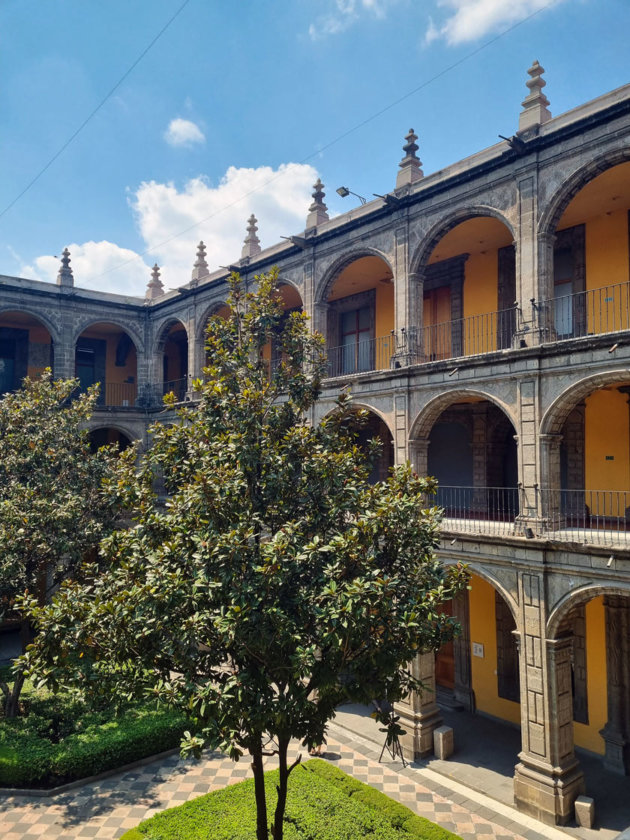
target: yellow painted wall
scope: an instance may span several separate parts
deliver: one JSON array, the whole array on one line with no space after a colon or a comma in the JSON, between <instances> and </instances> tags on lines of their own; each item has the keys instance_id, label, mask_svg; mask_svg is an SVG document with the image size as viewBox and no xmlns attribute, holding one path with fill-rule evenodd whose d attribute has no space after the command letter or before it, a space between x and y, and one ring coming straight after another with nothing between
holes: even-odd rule
<instances>
[{"instance_id":1,"label":"yellow painted wall","mask_svg":"<svg viewBox=\"0 0 630 840\"><path fill-rule=\"evenodd\" d=\"M609 285L628 282L629 275L628 228L628 216L626 210L619 210L608 215L604 214L590 219L586 222L585 239L586 289L594 289Z\"/></svg>"},{"instance_id":2,"label":"yellow painted wall","mask_svg":"<svg viewBox=\"0 0 630 840\"><path fill-rule=\"evenodd\" d=\"M498 308L498 250L494 249L484 253L472 253L465 263L465 278L463 292L463 314L465 319L464 328L464 351L466 355L488 352L496 349L497 326L494 314Z\"/></svg>"},{"instance_id":3,"label":"yellow painted wall","mask_svg":"<svg viewBox=\"0 0 630 840\"><path fill-rule=\"evenodd\" d=\"M393 283L389 284L377 283L376 287L375 322L375 334L376 342L374 363L377 370L389 368L391 356L396 352L395 342L390 332L395 329L395 308Z\"/></svg>"},{"instance_id":4,"label":"yellow painted wall","mask_svg":"<svg viewBox=\"0 0 630 840\"><path fill-rule=\"evenodd\" d=\"M499 697L497 690L497 657L496 634L495 591L491 585L476 575L472 575L470 597L470 627L471 643L481 643L484 647L484 658L471 655L472 685L475 695L477 710L508 721L519 724L521 719L520 704Z\"/></svg>"},{"instance_id":5,"label":"yellow painted wall","mask_svg":"<svg viewBox=\"0 0 630 840\"><path fill-rule=\"evenodd\" d=\"M588 709L589 725L574 723L574 740L576 745L603 755L605 750L603 740L599 733L607 721L607 681L606 662L605 621L603 598L600 596L587 603L585 608L586 618L586 644Z\"/></svg>"},{"instance_id":6,"label":"yellow painted wall","mask_svg":"<svg viewBox=\"0 0 630 840\"><path fill-rule=\"evenodd\" d=\"M630 408L627 395L619 393L616 389L596 391L585 399L585 485L587 490L617 490L628 491L628 497L625 502L622 497L619 503L621 509L630 504ZM613 508L617 497L606 497L602 495L600 505L606 505L605 510L593 510L597 499L593 498L592 512L608 513L623 516L625 510ZM612 456L614 460L606 460L606 456Z\"/></svg>"},{"instance_id":7,"label":"yellow painted wall","mask_svg":"<svg viewBox=\"0 0 630 840\"><path fill-rule=\"evenodd\" d=\"M424 348L425 356L430 360L447 358L451 355L452 349L451 302L450 287L441 287L428 292L424 297L423 307L424 339Z\"/></svg>"}]
</instances>

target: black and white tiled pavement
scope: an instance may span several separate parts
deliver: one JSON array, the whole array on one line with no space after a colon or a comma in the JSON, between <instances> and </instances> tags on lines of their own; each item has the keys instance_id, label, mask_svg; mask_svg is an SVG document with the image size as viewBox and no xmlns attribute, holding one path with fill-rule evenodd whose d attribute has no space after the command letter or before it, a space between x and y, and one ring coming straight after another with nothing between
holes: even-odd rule
<instances>
[{"instance_id":1,"label":"black and white tiled pavement","mask_svg":"<svg viewBox=\"0 0 630 840\"><path fill-rule=\"evenodd\" d=\"M11 795L0 796L0 839L5 840L46 840L56 838L83 840L119 838L125 831L156 812L249 777L251 770L247 760L236 763L218 753L209 753L199 761L189 760L183 761L174 756L50 797ZM566 833L542 825L496 803L496 807L488 807L493 801L451 783L446 787L438 775L412 766L403 769L401 762L378 762L379 746L332 724L324 757L355 777L381 790L427 818L458 834L465 840L569 840ZM275 761L266 759L270 770ZM297 743L292 751L298 753Z\"/></svg>"}]
</instances>

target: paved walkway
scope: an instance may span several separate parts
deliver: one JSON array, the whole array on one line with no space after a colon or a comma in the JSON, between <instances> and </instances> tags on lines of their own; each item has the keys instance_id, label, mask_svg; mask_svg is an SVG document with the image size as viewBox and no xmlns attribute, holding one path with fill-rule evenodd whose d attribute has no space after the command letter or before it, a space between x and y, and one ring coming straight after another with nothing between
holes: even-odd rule
<instances>
[{"instance_id":1,"label":"paved walkway","mask_svg":"<svg viewBox=\"0 0 630 840\"><path fill-rule=\"evenodd\" d=\"M246 778L251 772L249 763L243 760L236 764L213 752L197 762L192 760L182 761L176 756L52 797L11 796L0 799L0 836L5 840L47 840L51 838L74 838L78 840L116 838L153 813ZM378 745L364 741L360 744L356 737L333 724L325 757L345 771L392 796L428 818L453 831L467 840L567 840L567 836L553 829L540 833L531 827L534 822L517 824L508 816L484 807L480 802L442 786L438 780L422 777L412 767L404 770L399 762L378 764ZM268 760L267 767L274 767L274 761Z\"/></svg>"}]
</instances>

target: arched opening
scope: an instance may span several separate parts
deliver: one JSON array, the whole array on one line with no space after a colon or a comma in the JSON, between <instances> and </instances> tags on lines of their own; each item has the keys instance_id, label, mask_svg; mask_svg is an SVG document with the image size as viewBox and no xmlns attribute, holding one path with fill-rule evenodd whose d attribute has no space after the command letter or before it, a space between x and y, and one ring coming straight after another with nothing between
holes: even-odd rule
<instances>
[{"instance_id":1,"label":"arched opening","mask_svg":"<svg viewBox=\"0 0 630 840\"><path fill-rule=\"evenodd\" d=\"M556 538L574 541L613 544L630 542L630 378L595 389L584 395L578 386L572 406L565 406L556 422L558 430L550 439L557 447L550 453L548 489L544 491L545 513Z\"/></svg>"},{"instance_id":2,"label":"arched opening","mask_svg":"<svg viewBox=\"0 0 630 840\"><path fill-rule=\"evenodd\" d=\"M95 324L84 330L76 341L75 350L75 374L78 379L82 391L95 384L100 384L97 406L104 407L133 408L137 398L137 351L134 343L128 334L118 325L104 322Z\"/></svg>"},{"instance_id":3,"label":"arched opening","mask_svg":"<svg viewBox=\"0 0 630 840\"><path fill-rule=\"evenodd\" d=\"M424 356L429 361L479 354L511 347L516 327L516 279L513 234L505 224L496 218L488 216L475 216L459 223L441 236L432 249L423 272L424 278L423 318Z\"/></svg>"},{"instance_id":4,"label":"arched opening","mask_svg":"<svg viewBox=\"0 0 630 840\"><path fill-rule=\"evenodd\" d=\"M426 472L438 480L436 503L444 509L444 529L499 533L512 533L518 510L518 463L515 430L509 418L497 405L480 397L471 396L452 403L441 412L431 427L428 437Z\"/></svg>"},{"instance_id":5,"label":"arched opening","mask_svg":"<svg viewBox=\"0 0 630 840\"><path fill-rule=\"evenodd\" d=\"M93 452L97 451L101 447L113 444L117 446L120 452L128 448L132 442L129 436L118 429L111 427L102 427L90 430L89 436L90 442L90 447Z\"/></svg>"},{"instance_id":6,"label":"arched opening","mask_svg":"<svg viewBox=\"0 0 630 840\"><path fill-rule=\"evenodd\" d=\"M378 439L381 444L381 451L373 463L369 478L371 484L386 480L390 470L394 465L394 448L393 437L386 423L375 413L368 411L367 421L358 428L358 443L366 452L369 440Z\"/></svg>"},{"instance_id":7,"label":"arched opening","mask_svg":"<svg viewBox=\"0 0 630 840\"><path fill-rule=\"evenodd\" d=\"M569 649L572 735L574 744L600 757L600 763L589 776L589 764L582 758L589 791L593 796L592 785L603 770L619 776L630 776L630 633L630 591L602 583L577 592L553 613L550 621L552 638L568 641Z\"/></svg>"},{"instance_id":8,"label":"arched opening","mask_svg":"<svg viewBox=\"0 0 630 840\"><path fill-rule=\"evenodd\" d=\"M290 284L281 282L278 286L276 293L283 310L283 317L270 341L263 347L262 356L269 365L272 372L282 359L282 353L279 338L286 324L287 319L295 312L302 312L303 306L302 300L298 291Z\"/></svg>"},{"instance_id":9,"label":"arched opening","mask_svg":"<svg viewBox=\"0 0 630 840\"><path fill-rule=\"evenodd\" d=\"M18 311L0 312L0 395L18 389L26 376L34 378L40 375L46 367L54 367L54 355L53 340L49 331L40 320L28 313Z\"/></svg>"},{"instance_id":10,"label":"arched opening","mask_svg":"<svg viewBox=\"0 0 630 840\"><path fill-rule=\"evenodd\" d=\"M162 330L162 338L160 342L162 366L162 395L173 394L177 401L183 401L188 390L188 336L184 325L179 321L173 321Z\"/></svg>"},{"instance_id":11,"label":"arched opening","mask_svg":"<svg viewBox=\"0 0 630 840\"><path fill-rule=\"evenodd\" d=\"M327 348L330 376L339 376L389 368L396 351L395 343L394 288L392 271L384 260L376 256L363 256L351 262L342 269L331 284L327 297L328 308L327 321Z\"/></svg>"},{"instance_id":12,"label":"arched opening","mask_svg":"<svg viewBox=\"0 0 630 840\"><path fill-rule=\"evenodd\" d=\"M547 340L561 340L588 335L609 333L630 328L629 237L630 201L630 161L610 168L593 178L569 201L552 231L555 235L553 245L553 264L549 272L550 284L546 291L545 309Z\"/></svg>"}]
</instances>

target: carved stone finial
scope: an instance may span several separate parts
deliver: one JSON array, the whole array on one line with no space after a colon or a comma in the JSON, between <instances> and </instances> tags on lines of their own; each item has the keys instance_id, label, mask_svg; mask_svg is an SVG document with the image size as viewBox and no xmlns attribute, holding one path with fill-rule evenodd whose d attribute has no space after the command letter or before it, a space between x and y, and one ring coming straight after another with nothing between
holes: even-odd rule
<instances>
[{"instance_id":1,"label":"carved stone finial","mask_svg":"<svg viewBox=\"0 0 630 840\"><path fill-rule=\"evenodd\" d=\"M306 223L306 229L318 226L320 224L329 220L328 209L324 202L325 194L323 190L324 186L319 178L313 187L313 191L312 195L313 201L309 208L309 212Z\"/></svg>"},{"instance_id":2,"label":"carved stone finial","mask_svg":"<svg viewBox=\"0 0 630 840\"><path fill-rule=\"evenodd\" d=\"M160 270L156 262L151 273L151 279L147 286L145 297L148 300L156 299L164 294L164 288L160 276Z\"/></svg>"},{"instance_id":3,"label":"carved stone finial","mask_svg":"<svg viewBox=\"0 0 630 840\"><path fill-rule=\"evenodd\" d=\"M530 78L526 83L529 89L529 93L522 103L523 109L519 117L519 131L527 129L537 125L540 125L550 120L552 115L548 109L550 103L543 91L546 83L542 76L544 69L536 59L527 71Z\"/></svg>"},{"instance_id":4,"label":"carved stone finial","mask_svg":"<svg viewBox=\"0 0 630 840\"><path fill-rule=\"evenodd\" d=\"M70 266L70 252L67 247L62 251L61 263L56 280L57 285L64 286L74 286L74 280L72 268Z\"/></svg>"},{"instance_id":5,"label":"carved stone finial","mask_svg":"<svg viewBox=\"0 0 630 840\"><path fill-rule=\"evenodd\" d=\"M413 183L419 180L423 177L422 162L417 156L418 146L416 142L418 138L411 127L409 131L405 138L406 142L403 146L403 150L405 155L399 164L400 171L398 172L396 182L396 188Z\"/></svg>"},{"instance_id":6,"label":"carved stone finial","mask_svg":"<svg viewBox=\"0 0 630 840\"><path fill-rule=\"evenodd\" d=\"M242 251L242 258L253 257L261 252L260 241L257 235L257 230L258 230L256 217L252 214L248 220L247 233Z\"/></svg>"},{"instance_id":7,"label":"carved stone finial","mask_svg":"<svg viewBox=\"0 0 630 840\"><path fill-rule=\"evenodd\" d=\"M209 275L208 266L206 260L206 247L203 241L200 241L197 248L196 257L192 272L191 285L196 285L200 280Z\"/></svg>"}]
</instances>

